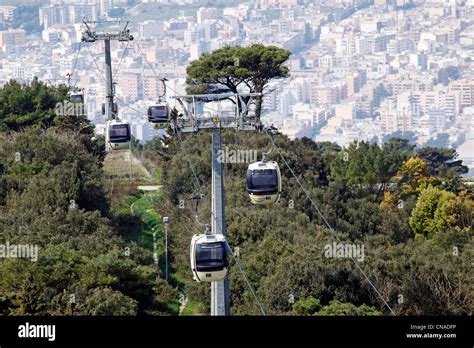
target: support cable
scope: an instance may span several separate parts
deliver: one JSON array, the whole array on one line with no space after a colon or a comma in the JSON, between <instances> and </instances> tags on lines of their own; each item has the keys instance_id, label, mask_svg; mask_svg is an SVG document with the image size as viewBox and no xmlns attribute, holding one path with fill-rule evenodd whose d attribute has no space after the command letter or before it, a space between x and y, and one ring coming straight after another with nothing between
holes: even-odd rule
<instances>
[{"instance_id":1,"label":"support cable","mask_svg":"<svg viewBox=\"0 0 474 348\"><path fill-rule=\"evenodd\" d=\"M79 44L79 48L76 55L73 66L71 73L69 75L69 79L73 76L75 71L79 55L80 52L82 47L82 41L80 41ZM76 82L74 83L73 90L76 87L77 81L76 79ZM70 84L69 82L69 86L70 88Z\"/></svg>"},{"instance_id":2,"label":"support cable","mask_svg":"<svg viewBox=\"0 0 474 348\"><path fill-rule=\"evenodd\" d=\"M144 58L145 61L154 74L157 78L158 79L162 81L164 87L164 91L160 98L164 97L166 94L166 90L167 88L166 83L167 79L165 78L160 77L156 72L151 63L147 60L145 55L140 46L138 42L138 40L135 40L136 45L141 54L141 57ZM172 93L176 93L176 91L170 87L170 89L174 92Z\"/></svg>"},{"instance_id":3,"label":"support cable","mask_svg":"<svg viewBox=\"0 0 474 348\"><path fill-rule=\"evenodd\" d=\"M239 270L243 277L250 291L256 302L259 307L260 311L263 316L266 316L266 313L254 290L241 265L237 257L235 256L226 239L225 242L230 253L235 262L239 269Z\"/></svg>"},{"instance_id":4,"label":"support cable","mask_svg":"<svg viewBox=\"0 0 474 348\"><path fill-rule=\"evenodd\" d=\"M86 46L94 63L101 77L106 84L107 82L102 71L98 65L98 64L90 49L90 48L87 44Z\"/></svg>"},{"instance_id":5,"label":"support cable","mask_svg":"<svg viewBox=\"0 0 474 348\"><path fill-rule=\"evenodd\" d=\"M124 57L127 53L129 44L130 41L127 41L127 43L123 53L121 57L117 66L117 67L112 75L112 79L114 79L117 74L119 70Z\"/></svg>"}]
</instances>

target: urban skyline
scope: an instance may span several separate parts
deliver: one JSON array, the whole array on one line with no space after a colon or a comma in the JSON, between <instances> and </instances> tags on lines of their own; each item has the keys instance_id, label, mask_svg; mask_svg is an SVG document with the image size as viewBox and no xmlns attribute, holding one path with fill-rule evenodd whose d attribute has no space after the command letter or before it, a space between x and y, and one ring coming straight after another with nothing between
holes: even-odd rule
<instances>
[{"instance_id":1,"label":"urban skyline","mask_svg":"<svg viewBox=\"0 0 474 348\"><path fill-rule=\"evenodd\" d=\"M436 0L418 1L396 0L321 1L279 0L243 1L233 6L204 7L197 1L52 0L38 7L37 17L43 30L33 33L20 29L7 28L0 32L1 62L0 81L2 85L11 78L28 83L34 76L52 84L67 83L67 75L71 74L72 85L84 90L87 115L97 126L98 133L103 131L104 121L101 110L105 95L103 52L103 43L80 43L83 29L82 20L131 19L130 29L136 40L130 43L112 42L112 60L120 117L131 122L133 135L144 144L158 133L149 126L144 114L148 106L156 102L164 92L162 78L166 78L167 96L185 93L186 66L204 54L228 45L247 46L254 43L279 46L292 52L289 62L290 78L271 82L265 92L262 121L274 125L291 138L306 136L318 141L330 141L345 146L357 139L381 143L393 134L408 137L419 145L437 145L456 148L465 164L474 169L474 64L470 58L474 49L474 1ZM140 9L151 5L176 7L178 15L168 19L140 20ZM2 22L14 22L18 12L16 6L1 6L0 11ZM189 3L196 6L195 14L187 15L184 10ZM118 18L109 16L118 9L123 9Z\"/></svg>"}]
</instances>

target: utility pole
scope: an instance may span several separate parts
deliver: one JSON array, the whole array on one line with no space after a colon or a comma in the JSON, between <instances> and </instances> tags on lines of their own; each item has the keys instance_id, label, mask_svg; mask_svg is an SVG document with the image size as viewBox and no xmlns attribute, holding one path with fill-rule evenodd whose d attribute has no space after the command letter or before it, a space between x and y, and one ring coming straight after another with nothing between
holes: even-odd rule
<instances>
[{"instance_id":1,"label":"utility pole","mask_svg":"<svg viewBox=\"0 0 474 348\"><path fill-rule=\"evenodd\" d=\"M129 156L130 154L129 159L129 181L133 180L132 179L132 154L133 156L132 147L132 142L130 142L129 147Z\"/></svg>"},{"instance_id":2,"label":"utility pole","mask_svg":"<svg viewBox=\"0 0 474 348\"><path fill-rule=\"evenodd\" d=\"M219 158L219 153L221 149L221 129L230 128L245 131L257 131L260 127L260 123L255 114L255 104L256 98L262 95L258 93L230 94L218 94L173 96L179 103L184 113L180 115L177 119L172 121L172 127L174 132L194 133L200 130L207 129L212 129L212 180L211 233L216 234L226 235L225 203L224 184L223 165ZM223 280L211 283L211 316L230 316L230 291L228 274ZM221 108L220 104L216 115L204 110L203 104L210 102L231 103L229 108Z\"/></svg>"},{"instance_id":3,"label":"utility pole","mask_svg":"<svg viewBox=\"0 0 474 348\"><path fill-rule=\"evenodd\" d=\"M169 217L163 217L163 220L165 232L165 277L167 284L168 282L168 229Z\"/></svg>"},{"instance_id":4,"label":"utility pole","mask_svg":"<svg viewBox=\"0 0 474 348\"><path fill-rule=\"evenodd\" d=\"M111 31L96 31L91 29L91 25L94 25L99 22L90 22L82 21L86 28L86 29L83 33L81 41L86 42L94 42L98 40L103 40L105 49L105 70L106 90L105 113L106 122L117 118L116 109L114 106L114 94L112 70L110 40L125 41L131 41L135 38L130 34L130 30L127 29L129 22L100 22L101 23L111 23L118 24L118 29ZM122 23L124 24L122 29Z\"/></svg>"}]
</instances>

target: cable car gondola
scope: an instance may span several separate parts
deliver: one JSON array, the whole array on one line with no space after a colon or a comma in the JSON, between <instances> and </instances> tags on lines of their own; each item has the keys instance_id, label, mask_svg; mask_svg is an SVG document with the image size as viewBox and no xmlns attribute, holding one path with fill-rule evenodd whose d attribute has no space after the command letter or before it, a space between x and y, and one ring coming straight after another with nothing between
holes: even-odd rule
<instances>
[{"instance_id":1,"label":"cable car gondola","mask_svg":"<svg viewBox=\"0 0 474 348\"><path fill-rule=\"evenodd\" d=\"M193 274L193 279L199 282L214 282L224 279L227 274L228 269L227 246L225 236L218 234L201 234L197 235L194 235L191 242L190 256L191 262L191 267Z\"/></svg>"},{"instance_id":2,"label":"cable car gondola","mask_svg":"<svg viewBox=\"0 0 474 348\"><path fill-rule=\"evenodd\" d=\"M131 138L131 132L130 125L127 121L123 121L115 119L116 120L106 121L106 140L107 148L112 150L129 149L130 142Z\"/></svg>"},{"instance_id":3,"label":"cable car gondola","mask_svg":"<svg viewBox=\"0 0 474 348\"><path fill-rule=\"evenodd\" d=\"M279 167L277 163L272 161L269 162L265 161L259 161L249 165L247 173L247 189L251 202L258 205L269 205L278 202L281 194L282 185L281 182L281 175Z\"/></svg>"},{"instance_id":4,"label":"cable car gondola","mask_svg":"<svg viewBox=\"0 0 474 348\"><path fill-rule=\"evenodd\" d=\"M84 103L84 99L83 92L80 90L73 90L73 91L68 92L70 101L74 103Z\"/></svg>"},{"instance_id":5,"label":"cable car gondola","mask_svg":"<svg viewBox=\"0 0 474 348\"><path fill-rule=\"evenodd\" d=\"M148 107L147 113L148 117L148 122L149 122L157 128L166 128L168 124L169 120L169 108L167 104L168 103L161 102L156 105Z\"/></svg>"}]
</instances>

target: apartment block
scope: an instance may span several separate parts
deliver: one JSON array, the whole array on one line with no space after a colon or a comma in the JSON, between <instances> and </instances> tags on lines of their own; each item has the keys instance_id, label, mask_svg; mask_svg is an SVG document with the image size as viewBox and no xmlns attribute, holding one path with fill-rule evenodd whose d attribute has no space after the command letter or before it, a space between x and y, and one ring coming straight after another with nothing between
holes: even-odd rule
<instances>
[{"instance_id":1,"label":"apartment block","mask_svg":"<svg viewBox=\"0 0 474 348\"><path fill-rule=\"evenodd\" d=\"M464 79L462 80L452 81L449 85L449 92L455 92L459 93L460 97L460 101L461 109L466 108L464 107L474 106L474 80Z\"/></svg>"}]
</instances>

